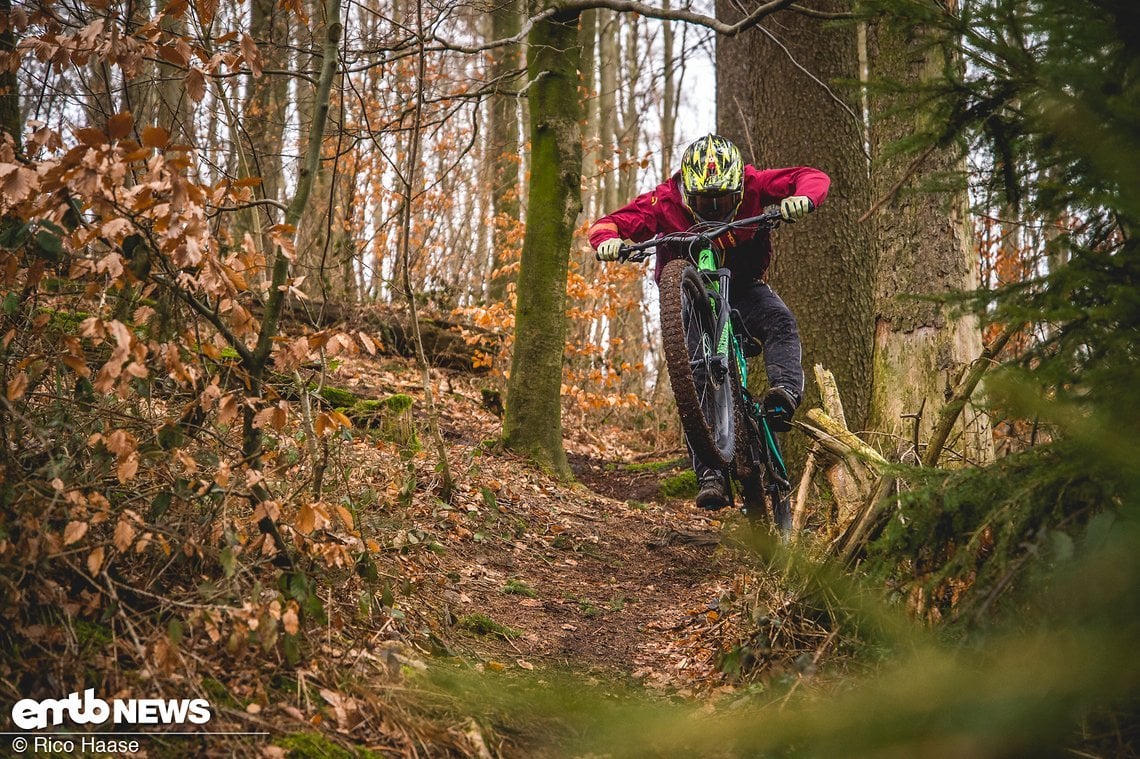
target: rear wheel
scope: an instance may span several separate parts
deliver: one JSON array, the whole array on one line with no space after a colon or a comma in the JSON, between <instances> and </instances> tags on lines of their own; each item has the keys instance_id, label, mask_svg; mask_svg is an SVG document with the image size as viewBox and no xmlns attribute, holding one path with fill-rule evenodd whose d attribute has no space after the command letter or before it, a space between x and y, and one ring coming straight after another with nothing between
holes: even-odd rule
<instances>
[{"instance_id":1,"label":"rear wheel","mask_svg":"<svg viewBox=\"0 0 1140 759\"><path fill-rule=\"evenodd\" d=\"M768 487L762 475L758 472L741 481L741 492L744 512L751 522L758 523L772 524L784 535L791 534L793 518L790 493L781 489L772 489Z\"/></svg>"},{"instance_id":2,"label":"rear wheel","mask_svg":"<svg viewBox=\"0 0 1140 759\"><path fill-rule=\"evenodd\" d=\"M733 462L737 408L733 386L734 374L728 365L717 366L715 360L716 320L707 290L699 273L688 260L678 259L668 263L663 270L659 285L663 345L670 382L685 434L694 454L710 467L723 470Z\"/></svg>"},{"instance_id":3,"label":"rear wheel","mask_svg":"<svg viewBox=\"0 0 1140 759\"><path fill-rule=\"evenodd\" d=\"M740 486L744 512L750 521L775 525L785 536L791 532L792 520L790 490L785 487L772 487L769 481L771 473L768 469L772 455L764 438L765 434L749 406L755 402L746 394L737 399L743 409L739 418L738 428L743 433L738 435L734 467ZM778 451L774 454L779 457Z\"/></svg>"}]
</instances>

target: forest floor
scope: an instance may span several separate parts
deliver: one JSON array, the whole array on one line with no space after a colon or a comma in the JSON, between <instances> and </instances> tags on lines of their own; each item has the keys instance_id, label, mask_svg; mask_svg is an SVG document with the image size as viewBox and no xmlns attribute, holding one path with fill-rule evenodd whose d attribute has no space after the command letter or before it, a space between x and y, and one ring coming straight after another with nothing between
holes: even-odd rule
<instances>
[{"instance_id":1,"label":"forest floor","mask_svg":"<svg viewBox=\"0 0 1140 759\"><path fill-rule=\"evenodd\" d=\"M372 660L399 661L403 674L450 664L488 678L535 677L547 673L621 684L656 698L708 700L730 694L742 683L726 657L746 643L758 617L787 623L785 634L752 663L753 676L790 683L803 676L803 661L824 639L825 633L794 623L796 599L757 566L731 536L746 520L735 508L713 513L697 510L690 499L662 497L660 482L687 469L681 449L657 453L649 463L619 442L625 434L620 429L564 430L575 482L560 481L496 446L502 420L483 405L481 378L452 371L440 376L439 419L456 488L450 503L440 501L438 456L423 430L427 421L419 375L408 363L364 357L345 361L331 381L369 398L404 392L414 398L423 449L410 460L400 458L388 442L358 434L344 455L346 480L376 506L358 509L358 529L383 543L379 573L393 585L383 608L363 619L351 610L357 586L349 582L338 605L339 633L322 648L337 662ZM257 708L259 723L288 733L272 716L321 725L340 746L369 746L404 755L532 756L535 736L509 735L481 721L478 734L453 726L441 734L410 717L404 724L364 718L369 698L333 686L318 666L308 676L323 683L324 708L297 701Z\"/></svg>"}]
</instances>

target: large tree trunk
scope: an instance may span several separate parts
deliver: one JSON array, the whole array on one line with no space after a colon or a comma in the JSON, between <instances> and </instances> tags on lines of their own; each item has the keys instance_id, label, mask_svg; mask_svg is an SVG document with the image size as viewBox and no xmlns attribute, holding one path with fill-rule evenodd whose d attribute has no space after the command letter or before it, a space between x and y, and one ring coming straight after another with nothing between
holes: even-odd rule
<instances>
[{"instance_id":1,"label":"large tree trunk","mask_svg":"<svg viewBox=\"0 0 1140 759\"><path fill-rule=\"evenodd\" d=\"M582 160L578 82L578 13L562 13L535 24L529 34L527 55L532 149L527 224L519 273L515 339L503 436L506 445L565 475L569 468L561 440L561 394L563 350L566 331L565 300L570 242L581 204L580 192ZM541 10L541 3L535 3L531 13Z\"/></svg>"},{"instance_id":2,"label":"large tree trunk","mask_svg":"<svg viewBox=\"0 0 1140 759\"><path fill-rule=\"evenodd\" d=\"M903 182L903 189L871 218L880 259L876 296L874 382L870 423L875 430L895 435L901 453L925 443L950 390L966 368L982 353L981 333L976 316L955 314L953 307L935 299L977 288L977 260L973 254L966 188L934 193L919 186L925 178L952 176L965 170L959 151L953 148L931 150L919 164L894 149L899 140L932 129L907 103L918 86L926 79L939 76L948 63L939 49L925 49L920 30L907 30L883 23L870 26L868 40L871 79L903 84L899 91L871 97L871 143L875 197L886 198ZM990 422L980 410L967 405L949 447L974 461L988 461L993 455Z\"/></svg>"},{"instance_id":3,"label":"large tree trunk","mask_svg":"<svg viewBox=\"0 0 1140 759\"><path fill-rule=\"evenodd\" d=\"M835 374L851 429L860 429L868 417L871 381L874 261L865 227L857 222L869 205L871 196L858 93L842 83L859 81L859 46L855 25L827 25L802 14L782 12L763 23L787 50L758 28L718 42L718 130L739 144L746 160L761 168L809 164L827 172L833 181L826 206L803 222L773 233L774 258L768 280L797 317L804 349L803 366L821 364ZM843 11L848 3L826 0L812 6L819 11ZM789 436L793 463L802 461L803 447L798 436ZM719 18L735 20L730 0L717 0ZM816 384L808 382L804 407L818 403Z\"/></svg>"}]
</instances>

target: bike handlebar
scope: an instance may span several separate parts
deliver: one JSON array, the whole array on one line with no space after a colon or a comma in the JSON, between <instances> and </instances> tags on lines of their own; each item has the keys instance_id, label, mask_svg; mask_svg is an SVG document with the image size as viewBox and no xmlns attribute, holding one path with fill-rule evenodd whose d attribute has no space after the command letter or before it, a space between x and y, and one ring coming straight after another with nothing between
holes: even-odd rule
<instances>
[{"instance_id":1,"label":"bike handlebar","mask_svg":"<svg viewBox=\"0 0 1140 759\"><path fill-rule=\"evenodd\" d=\"M684 232L670 233L656 237L646 242L620 246L619 261L641 262L650 256L649 250L666 243L682 244L687 243L706 242L710 244L713 239L730 230L747 228L762 229L772 229L779 225L783 220L779 206L774 205L766 208L760 215L726 222L700 222Z\"/></svg>"}]
</instances>

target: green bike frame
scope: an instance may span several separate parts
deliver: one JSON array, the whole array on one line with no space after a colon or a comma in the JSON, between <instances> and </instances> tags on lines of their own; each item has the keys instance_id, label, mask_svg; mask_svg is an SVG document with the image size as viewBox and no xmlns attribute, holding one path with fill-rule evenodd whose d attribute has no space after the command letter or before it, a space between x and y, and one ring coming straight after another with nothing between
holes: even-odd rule
<instances>
[{"instance_id":1,"label":"green bike frame","mask_svg":"<svg viewBox=\"0 0 1140 759\"><path fill-rule=\"evenodd\" d=\"M769 463L782 480L786 481L787 470L774 435L759 406L747 391L748 367L739 338L734 333L728 308L718 308L718 303L724 302L727 306L729 274L722 266L722 261L710 246L704 246L696 257L697 268L718 296L710 296L710 303L717 326L716 358L724 360L726 370L729 360L734 360L738 368L738 373L745 402L750 406L747 411L758 423L763 432L765 446L770 458Z\"/></svg>"},{"instance_id":2,"label":"green bike frame","mask_svg":"<svg viewBox=\"0 0 1140 759\"><path fill-rule=\"evenodd\" d=\"M727 274L722 271L721 262L710 246L701 249L697 257L697 269L705 275L710 287L722 296L721 298L711 297L710 302L713 314L717 321L717 330L716 357L723 357L726 362L729 358L731 348L732 354L738 365L742 384L746 382L747 370L742 351L733 330L727 309L717 309L718 301L727 302L727 293L722 291L722 283L727 290Z\"/></svg>"}]
</instances>

